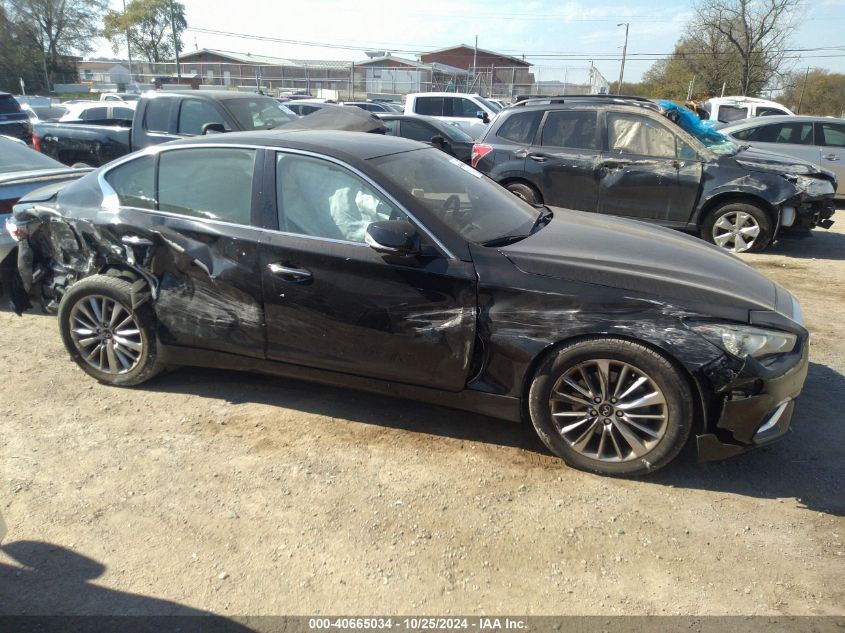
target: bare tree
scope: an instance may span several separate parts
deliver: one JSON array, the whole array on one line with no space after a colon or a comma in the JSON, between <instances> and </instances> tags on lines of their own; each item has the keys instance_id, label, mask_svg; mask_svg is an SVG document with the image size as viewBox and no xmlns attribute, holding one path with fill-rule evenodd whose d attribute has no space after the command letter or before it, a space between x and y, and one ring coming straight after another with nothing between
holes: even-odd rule
<instances>
[{"instance_id":1,"label":"bare tree","mask_svg":"<svg viewBox=\"0 0 845 633\"><path fill-rule=\"evenodd\" d=\"M61 67L62 55L87 53L94 49L94 42L99 34L99 23L107 5L106 0L9 0L10 18L21 30L29 40L37 46L44 56L44 68L56 69Z\"/></svg>"},{"instance_id":2,"label":"bare tree","mask_svg":"<svg viewBox=\"0 0 845 633\"><path fill-rule=\"evenodd\" d=\"M743 95L758 93L772 77L781 75L785 68L787 44L801 0L699 0L695 8L695 17L688 27L688 36L700 45L703 50L713 50L714 41L723 41L731 55L724 55L722 62L729 60L738 63L739 87Z\"/></svg>"}]
</instances>

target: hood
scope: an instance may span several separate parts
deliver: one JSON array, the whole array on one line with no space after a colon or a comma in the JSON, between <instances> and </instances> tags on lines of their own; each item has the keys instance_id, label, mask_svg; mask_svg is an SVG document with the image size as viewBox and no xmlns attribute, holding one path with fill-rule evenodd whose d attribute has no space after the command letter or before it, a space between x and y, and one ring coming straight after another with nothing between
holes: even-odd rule
<instances>
[{"instance_id":1,"label":"hood","mask_svg":"<svg viewBox=\"0 0 845 633\"><path fill-rule=\"evenodd\" d=\"M776 303L776 284L731 254L704 241L673 230L646 223L563 209L554 209L554 217L549 224L529 237L499 250L521 270L527 273L596 284L653 295L661 300L671 300L689 305L718 305L745 310L773 310Z\"/></svg>"},{"instance_id":2,"label":"hood","mask_svg":"<svg viewBox=\"0 0 845 633\"><path fill-rule=\"evenodd\" d=\"M829 178L833 174L812 163L798 158L743 145L743 149L731 157L741 166L752 171L771 172L781 174L788 174L818 176Z\"/></svg>"}]
</instances>

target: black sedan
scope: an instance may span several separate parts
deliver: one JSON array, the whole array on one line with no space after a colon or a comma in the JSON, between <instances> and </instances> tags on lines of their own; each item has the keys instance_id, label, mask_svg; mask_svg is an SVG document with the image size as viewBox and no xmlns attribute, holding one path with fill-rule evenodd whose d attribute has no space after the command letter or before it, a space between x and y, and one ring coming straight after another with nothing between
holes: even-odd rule
<instances>
[{"instance_id":1,"label":"black sedan","mask_svg":"<svg viewBox=\"0 0 845 633\"><path fill-rule=\"evenodd\" d=\"M800 308L791 294L722 250L678 233L625 220L530 205L443 152L417 142L371 134L319 131L277 131L216 135L158 146L112 163L34 205L26 200L15 209L16 234L29 236L21 244L21 286L32 295L15 294L18 310L32 297L59 300L58 323L70 357L93 378L112 385L138 385L169 366L192 365L269 372L441 404L512 420L529 419L548 448L573 466L605 474L632 475L657 470L675 458L693 434L702 459L723 458L783 436L807 373L808 333L801 324Z\"/></svg>"},{"instance_id":2,"label":"black sedan","mask_svg":"<svg viewBox=\"0 0 845 633\"><path fill-rule=\"evenodd\" d=\"M398 114L377 114L387 128L387 134L409 139L433 144L440 149L466 163L470 163L474 139L459 127L435 117L402 115Z\"/></svg>"}]
</instances>

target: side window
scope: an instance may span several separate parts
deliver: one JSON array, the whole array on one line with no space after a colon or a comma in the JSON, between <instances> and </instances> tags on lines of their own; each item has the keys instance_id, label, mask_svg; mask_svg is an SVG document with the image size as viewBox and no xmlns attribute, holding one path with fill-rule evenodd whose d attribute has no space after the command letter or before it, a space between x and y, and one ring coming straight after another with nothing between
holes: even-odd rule
<instances>
[{"instance_id":1,"label":"side window","mask_svg":"<svg viewBox=\"0 0 845 633\"><path fill-rule=\"evenodd\" d=\"M444 98L440 97L417 97L414 106L415 113L423 115L440 116L444 116Z\"/></svg>"},{"instance_id":2,"label":"side window","mask_svg":"<svg viewBox=\"0 0 845 633\"><path fill-rule=\"evenodd\" d=\"M408 119L401 122L401 135L402 137L423 142L430 142L433 137L439 134L437 131L426 123L415 121Z\"/></svg>"},{"instance_id":3,"label":"side window","mask_svg":"<svg viewBox=\"0 0 845 633\"><path fill-rule=\"evenodd\" d=\"M179 114L177 133L189 135L202 135L202 126L207 123L220 123L225 125L223 118L210 103L196 99L185 99L182 102Z\"/></svg>"},{"instance_id":4,"label":"side window","mask_svg":"<svg viewBox=\"0 0 845 633\"><path fill-rule=\"evenodd\" d=\"M718 121L723 122L730 122L747 118L749 114L747 107L738 107L726 105L719 106L718 115Z\"/></svg>"},{"instance_id":5,"label":"side window","mask_svg":"<svg viewBox=\"0 0 845 633\"><path fill-rule=\"evenodd\" d=\"M608 140L610 152L616 154L631 154L663 158L676 158L675 136L670 131L658 123L647 118L637 115L617 113L608 113L607 117L608 133Z\"/></svg>"},{"instance_id":6,"label":"side window","mask_svg":"<svg viewBox=\"0 0 845 633\"><path fill-rule=\"evenodd\" d=\"M758 107L756 111L756 116L774 116L789 115L786 111L778 108L768 107L762 106L764 107Z\"/></svg>"},{"instance_id":7,"label":"side window","mask_svg":"<svg viewBox=\"0 0 845 633\"><path fill-rule=\"evenodd\" d=\"M593 111L556 110L548 113L541 136L541 145L594 150L598 149L597 132L597 113Z\"/></svg>"},{"instance_id":8,"label":"side window","mask_svg":"<svg viewBox=\"0 0 845 633\"><path fill-rule=\"evenodd\" d=\"M116 119L127 120L132 120L134 115L134 111L132 109L124 107L113 107L112 112L112 118Z\"/></svg>"},{"instance_id":9,"label":"side window","mask_svg":"<svg viewBox=\"0 0 845 633\"><path fill-rule=\"evenodd\" d=\"M300 106L300 110L299 112L301 116L306 116L315 112L321 108L316 106L304 104Z\"/></svg>"},{"instance_id":10,"label":"side window","mask_svg":"<svg viewBox=\"0 0 845 633\"><path fill-rule=\"evenodd\" d=\"M87 109L83 111L80 117L83 120L100 120L108 118L108 111L107 107L93 107Z\"/></svg>"},{"instance_id":11,"label":"side window","mask_svg":"<svg viewBox=\"0 0 845 633\"><path fill-rule=\"evenodd\" d=\"M749 128L732 133L732 136L739 140L756 141L758 136L761 128Z\"/></svg>"},{"instance_id":12,"label":"side window","mask_svg":"<svg viewBox=\"0 0 845 633\"><path fill-rule=\"evenodd\" d=\"M158 132L169 132L170 110L173 98L156 98L150 100L147 105L144 118L144 129L149 131Z\"/></svg>"},{"instance_id":13,"label":"side window","mask_svg":"<svg viewBox=\"0 0 845 633\"><path fill-rule=\"evenodd\" d=\"M387 135L397 136L398 134L399 121L395 120L382 120L383 125L387 128Z\"/></svg>"},{"instance_id":14,"label":"side window","mask_svg":"<svg viewBox=\"0 0 845 633\"><path fill-rule=\"evenodd\" d=\"M497 133L498 137L520 144L528 145L532 143L534 138L541 118L543 113L540 111L523 112L512 115L505 120L500 127Z\"/></svg>"},{"instance_id":15,"label":"side window","mask_svg":"<svg viewBox=\"0 0 845 633\"><path fill-rule=\"evenodd\" d=\"M144 156L125 163L109 171L105 178L108 183L116 192L121 205L149 209L155 209L155 182L154 173L155 161L153 156Z\"/></svg>"},{"instance_id":16,"label":"side window","mask_svg":"<svg viewBox=\"0 0 845 633\"><path fill-rule=\"evenodd\" d=\"M482 108L469 99L461 97L451 97L447 99L451 102L451 116L460 117L469 117L476 118L477 112L482 110Z\"/></svg>"},{"instance_id":17,"label":"side window","mask_svg":"<svg viewBox=\"0 0 845 633\"><path fill-rule=\"evenodd\" d=\"M845 125L833 123L821 123L821 139L825 146L838 147L845 147Z\"/></svg>"},{"instance_id":18,"label":"side window","mask_svg":"<svg viewBox=\"0 0 845 633\"><path fill-rule=\"evenodd\" d=\"M777 124L772 126L766 126L775 128L776 133L774 142L779 143L810 145L812 144L812 137L813 127L811 122L799 123Z\"/></svg>"},{"instance_id":19,"label":"side window","mask_svg":"<svg viewBox=\"0 0 845 633\"><path fill-rule=\"evenodd\" d=\"M309 236L359 242L364 243L367 226L373 222L406 217L397 209L357 175L346 169L326 160L281 152L277 154L276 175L277 204L279 212L279 226L282 231Z\"/></svg>"},{"instance_id":20,"label":"side window","mask_svg":"<svg viewBox=\"0 0 845 633\"><path fill-rule=\"evenodd\" d=\"M159 160L159 187L158 192L159 210L245 225L251 224L252 186L256 154L255 150L232 148L194 148L161 152Z\"/></svg>"}]
</instances>

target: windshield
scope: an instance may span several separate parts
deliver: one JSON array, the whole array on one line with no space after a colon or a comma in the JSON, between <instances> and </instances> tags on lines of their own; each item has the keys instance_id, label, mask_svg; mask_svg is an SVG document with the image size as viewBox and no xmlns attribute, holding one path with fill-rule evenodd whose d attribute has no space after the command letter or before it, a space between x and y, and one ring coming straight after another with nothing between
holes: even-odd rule
<instances>
[{"instance_id":1,"label":"windshield","mask_svg":"<svg viewBox=\"0 0 845 633\"><path fill-rule=\"evenodd\" d=\"M450 140L457 141L474 143L474 138L461 129L457 123L443 121L442 129L443 133L447 135Z\"/></svg>"},{"instance_id":2,"label":"windshield","mask_svg":"<svg viewBox=\"0 0 845 633\"><path fill-rule=\"evenodd\" d=\"M490 110L495 113L499 112L502 108L496 104L493 103L482 97L476 97L479 101L485 105Z\"/></svg>"},{"instance_id":3,"label":"windshield","mask_svg":"<svg viewBox=\"0 0 845 633\"><path fill-rule=\"evenodd\" d=\"M224 103L238 123L240 128L247 131L251 130L270 129L298 118L289 108L268 97L256 97L248 99L229 99Z\"/></svg>"},{"instance_id":4,"label":"windshield","mask_svg":"<svg viewBox=\"0 0 845 633\"><path fill-rule=\"evenodd\" d=\"M2 95L0 98L0 114L5 114L20 113L21 109L18 103L12 96L8 95Z\"/></svg>"},{"instance_id":5,"label":"windshield","mask_svg":"<svg viewBox=\"0 0 845 633\"><path fill-rule=\"evenodd\" d=\"M26 146L13 141L0 138L0 173L32 170L66 168L64 165Z\"/></svg>"},{"instance_id":6,"label":"windshield","mask_svg":"<svg viewBox=\"0 0 845 633\"><path fill-rule=\"evenodd\" d=\"M423 149L372 159L387 179L406 191L438 219L468 240L479 243L483 243L508 236L527 236L537 221L540 212L464 163L438 150Z\"/></svg>"},{"instance_id":7,"label":"windshield","mask_svg":"<svg viewBox=\"0 0 845 633\"><path fill-rule=\"evenodd\" d=\"M664 111L664 115L712 151L721 155L734 155L740 150L739 146L727 137L714 129L709 121L703 121L693 112L687 108L663 99L660 104Z\"/></svg>"}]
</instances>

